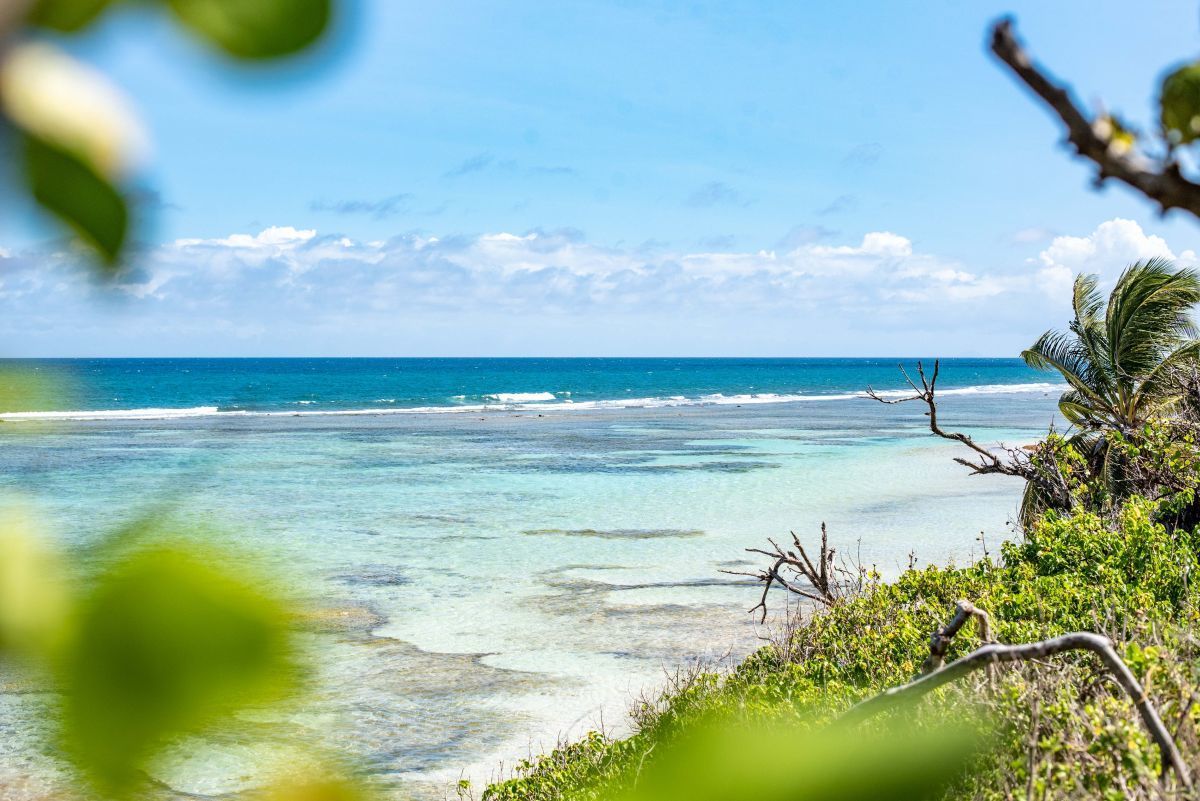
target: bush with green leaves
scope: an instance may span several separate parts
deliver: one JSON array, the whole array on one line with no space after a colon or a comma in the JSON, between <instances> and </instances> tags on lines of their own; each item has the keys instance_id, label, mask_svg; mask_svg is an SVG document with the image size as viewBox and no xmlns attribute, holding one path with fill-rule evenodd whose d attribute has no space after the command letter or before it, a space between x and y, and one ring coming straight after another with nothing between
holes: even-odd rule
<instances>
[{"instance_id":1,"label":"bush with green leaves","mask_svg":"<svg viewBox=\"0 0 1200 801\"><path fill-rule=\"evenodd\" d=\"M491 801L608 798L638 785L643 773L675 748L678 740L714 716L752 722L782 721L819 731L857 700L911 680L926 658L930 634L947 621L958 598L968 598L991 614L994 634L1001 642L1029 642L1076 630L1104 631L1113 637L1167 719L1177 723L1191 762L1200 760L1191 695L1200 692L1200 670L1194 666L1197 647L1187 633L1197 620L1197 595L1192 578L1200 566L1200 533L1170 527L1155 519L1157 504L1136 497L1123 504L1115 517L1084 510L1066 515L1047 513L1022 542L1005 545L1000 561L986 559L964 567L934 567L908 571L893 583L870 585L862 594L810 615L784 642L761 649L728 674L703 673L638 712L636 732L626 739L610 739L596 734L519 766L513 779L490 786L483 795ZM999 723L995 739L954 784L953 797L1002 798L1036 785L1059 797L1110 795L1117 791L1154 798L1161 757L1140 727L1128 699L1113 687L1092 657L1077 655L1056 658L1054 665L1007 669L994 686L984 677L939 691L909 715L948 726L982 710ZM964 630L951 646L949 661L980 645L979 640Z\"/></svg>"}]
</instances>

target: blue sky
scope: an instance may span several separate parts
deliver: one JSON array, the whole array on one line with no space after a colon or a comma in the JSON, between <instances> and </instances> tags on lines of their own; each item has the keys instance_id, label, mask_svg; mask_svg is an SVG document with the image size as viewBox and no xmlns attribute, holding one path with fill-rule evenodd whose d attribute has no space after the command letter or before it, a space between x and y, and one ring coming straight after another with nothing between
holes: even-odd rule
<instances>
[{"instance_id":1,"label":"blue sky","mask_svg":"<svg viewBox=\"0 0 1200 801\"><path fill-rule=\"evenodd\" d=\"M154 148L137 181L152 190L157 222L140 233L143 253L122 286L98 289L34 216L19 209L0 222L0 326L6 355L784 355L1012 355L1046 327L1063 323L1066 281L1080 268L1112 277L1127 259L1166 253L1190 264L1200 230L1188 217L1159 219L1144 201L1117 187L1092 192L1089 171L1062 151L1055 124L983 50L986 25L1001 13L1015 13L1021 34L1048 67L1073 80L1082 100L1103 103L1148 126L1161 70L1196 51L1200 21L1194 1L1147 3L1134 14L1127 3L773 2L448 2L425 4L359 0L322 53L283 71L230 68L154 14L124 10L69 47L124 88L146 123Z\"/></svg>"}]
</instances>

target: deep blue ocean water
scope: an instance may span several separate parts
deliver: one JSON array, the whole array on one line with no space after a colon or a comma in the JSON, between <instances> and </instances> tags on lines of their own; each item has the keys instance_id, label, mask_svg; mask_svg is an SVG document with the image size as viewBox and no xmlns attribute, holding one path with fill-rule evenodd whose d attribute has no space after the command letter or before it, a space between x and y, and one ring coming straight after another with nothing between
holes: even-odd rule
<instances>
[{"instance_id":1,"label":"deep blue ocean water","mask_svg":"<svg viewBox=\"0 0 1200 801\"><path fill-rule=\"evenodd\" d=\"M43 411L117 412L135 410L166 410L175 415L289 412L315 413L414 410L430 411L543 406L607 407L645 407L704 404L763 403L828 398L861 392L864 388L903 389L896 359L806 359L600 358L564 359L462 358L333 358L249 359L76 359L0 362L0 366L31 368L61 377L70 389L31 408L0 409L0 413ZM1027 367L1017 359L944 359L938 384L946 390L988 392L1025 388L1043 391L1050 378Z\"/></svg>"}]
</instances>

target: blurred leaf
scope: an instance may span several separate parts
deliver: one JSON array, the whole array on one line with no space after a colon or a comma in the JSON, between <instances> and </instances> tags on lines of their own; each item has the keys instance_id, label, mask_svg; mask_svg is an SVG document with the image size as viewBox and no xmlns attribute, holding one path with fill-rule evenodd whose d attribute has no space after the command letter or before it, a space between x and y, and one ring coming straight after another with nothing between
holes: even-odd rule
<instances>
[{"instance_id":1,"label":"blurred leaf","mask_svg":"<svg viewBox=\"0 0 1200 801\"><path fill-rule=\"evenodd\" d=\"M31 24L66 32L77 31L92 22L110 4L110 0L38 0L31 9L28 19Z\"/></svg>"},{"instance_id":2,"label":"blurred leaf","mask_svg":"<svg viewBox=\"0 0 1200 801\"><path fill-rule=\"evenodd\" d=\"M50 410L61 407L64 402L69 402L70 389L66 380L55 371L49 368L30 369L32 368L2 366L0 370L0 414L18 412ZM0 431L4 431L1 424Z\"/></svg>"},{"instance_id":3,"label":"blurred leaf","mask_svg":"<svg viewBox=\"0 0 1200 801\"><path fill-rule=\"evenodd\" d=\"M1161 90L1160 105L1161 120L1164 132L1170 141L1177 144L1186 144L1195 140L1200 134L1200 63L1193 63L1182 67L1171 73L1164 79Z\"/></svg>"},{"instance_id":4,"label":"blurred leaf","mask_svg":"<svg viewBox=\"0 0 1200 801\"><path fill-rule=\"evenodd\" d=\"M357 784L336 776L324 776L318 775L309 778L293 779L281 782L267 791L264 801L365 801L371 796Z\"/></svg>"},{"instance_id":5,"label":"blurred leaf","mask_svg":"<svg viewBox=\"0 0 1200 801\"><path fill-rule=\"evenodd\" d=\"M115 267L120 257L128 227L128 213L125 201L116 189L80 158L64 149L33 136L25 136L26 177L33 195L42 206L65 222L89 245L95 249L109 267Z\"/></svg>"},{"instance_id":6,"label":"blurred leaf","mask_svg":"<svg viewBox=\"0 0 1200 801\"><path fill-rule=\"evenodd\" d=\"M233 56L249 59L273 58L294 53L313 43L327 27L331 14L331 0L167 0L176 15L188 26Z\"/></svg>"},{"instance_id":7,"label":"blurred leaf","mask_svg":"<svg viewBox=\"0 0 1200 801\"><path fill-rule=\"evenodd\" d=\"M4 113L17 128L31 136L72 153L109 181L114 182L144 157L149 147L147 136L127 97L107 76L45 41L23 41L7 48L0 59L0 99Z\"/></svg>"},{"instance_id":8,"label":"blurred leaf","mask_svg":"<svg viewBox=\"0 0 1200 801\"><path fill-rule=\"evenodd\" d=\"M278 699L290 689L294 679L294 653L283 608L244 579L236 578L213 566L213 554L158 546L125 555L102 576L81 604L76 637L61 668L65 695L63 723L65 741L76 762L102 792L121 796L136 784L144 764L167 739L181 734L198 733L244 706Z\"/></svg>"},{"instance_id":9,"label":"blurred leaf","mask_svg":"<svg viewBox=\"0 0 1200 801\"><path fill-rule=\"evenodd\" d=\"M962 774L982 743L978 733L959 725L920 729L894 724L884 727L821 727L805 730L782 724L755 726L709 724L649 762L639 776L634 790L624 795L623 801L841 801L910 801L940 797L950 783Z\"/></svg>"},{"instance_id":10,"label":"blurred leaf","mask_svg":"<svg viewBox=\"0 0 1200 801\"><path fill-rule=\"evenodd\" d=\"M22 510L9 508L0 513L0 656L8 655L45 661L51 660L66 636L69 606L62 565L57 555L37 532L28 514Z\"/></svg>"}]
</instances>

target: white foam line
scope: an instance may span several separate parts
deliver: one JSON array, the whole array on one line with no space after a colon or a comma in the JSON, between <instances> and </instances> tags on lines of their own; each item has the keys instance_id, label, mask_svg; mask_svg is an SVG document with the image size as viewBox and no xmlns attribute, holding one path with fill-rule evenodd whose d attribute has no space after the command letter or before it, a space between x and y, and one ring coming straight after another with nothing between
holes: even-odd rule
<instances>
[{"instance_id":1,"label":"white foam line","mask_svg":"<svg viewBox=\"0 0 1200 801\"><path fill-rule=\"evenodd\" d=\"M519 401L463 405L327 410L266 411L222 410L215 406L183 408L151 408L116 410L42 411L0 413L0 422L114 420L149 421L224 416L249 417L308 417L375 416L402 414L449 414L557 410L586 410L723 405L752 405L849 400L865 398L865 392L830 394L713 394L692 398L681 396L583 401L564 400L552 402L552 393L512 393L483 396L498 398L523 398ZM1065 384L1041 383L980 385L939 390L939 396L1039 393L1047 394L1061 391ZM899 398L911 394L910 390L879 391L882 397Z\"/></svg>"},{"instance_id":2,"label":"white foam line","mask_svg":"<svg viewBox=\"0 0 1200 801\"><path fill-rule=\"evenodd\" d=\"M206 406L189 408L148 408L121 410L69 411L49 411L4 413L0 414L0 420L9 421L48 420L154 420L211 416L221 414L217 406Z\"/></svg>"}]
</instances>

